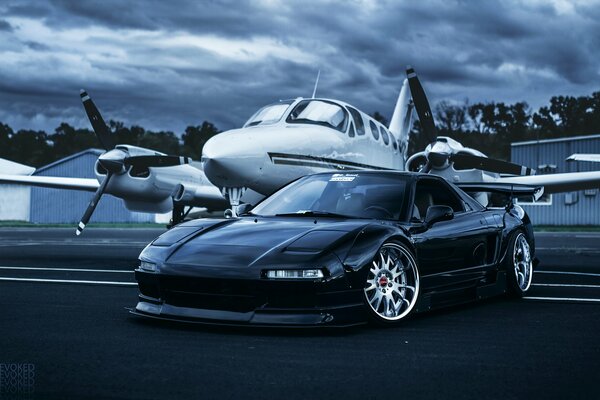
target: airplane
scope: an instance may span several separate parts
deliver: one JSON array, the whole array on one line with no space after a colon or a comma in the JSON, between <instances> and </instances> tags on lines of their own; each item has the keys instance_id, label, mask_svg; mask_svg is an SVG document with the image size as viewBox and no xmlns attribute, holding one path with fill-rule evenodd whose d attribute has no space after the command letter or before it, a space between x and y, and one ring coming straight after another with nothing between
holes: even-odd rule
<instances>
[{"instance_id":1,"label":"airplane","mask_svg":"<svg viewBox=\"0 0 600 400\"><path fill-rule=\"evenodd\" d=\"M440 175L455 183L478 183L482 182L542 187L546 194L600 187L600 172L585 172L543 175L535 175L534 169L508 162L489 158L477 150L468 148L451 138L437 135L434 119L424 90L413 68L409 67L388 129L368 115L341 101L323 98L302 98L275 103L258 110L241 128L222 133L210 139L203 148L202 160L206 177L221 190L231 203L233 216L245 191L250 189L266 196L293 179L312 173L329 170L394 169L425 172ZM430 143L425 150L406 159L413 107L417 113L422 130ZM491 193L475 192L474 196L484 205L488 205Z\"/></svg>"},{"instance_id":2,"label":"airplane","mask_svg":"<svg viewBox=\"0 0 600 400\"><path fill-rule=\"evenodd\" d=\"M192 160L186 157L168 155L153 150L126 144L116 144L114 138L97 108L88 94L83 89L80 94L82 102L97 138L106 152L99 156L94 169L96 179L62 177L0 175L0 182L54 188L90 191L94 194L77 227L76 234L80 235L89 221L102 195L109 194L122 199L129 210L153 213L173 212L172 225L182 221L186 214L185 206L188 212L194 207L204 207L210 210L226 208L228 204L221 195L220 191L209 182L201 168L192 164Z\"/></svg>"},{"instance_id":3,"label":"airplane","mask_svg":"<svg viewBox=\"0 0 600 400\"><path fill-rule=\"evenodd\" d=\"M266 196L293 179L312 173L334 170L388 169L417 171L435 173L455 182L478 182L501 181L500 174L531 175L535 172L530 168L499 160L490 159L477 150L466 148L452 138L437 136L434 120L424 91L413 68L407 67L407 77L404 81L388 128L367 114L344 102L325 98L300 98L278 102L264 107L255 113L241 128L222 133L211 138L203 148L202 161L206 175L211 182L221 189L232 205L232 216L248 188ZM406 159L413 107L417 111L422 127L430 142L425 150ZM487 202L483 195L479 195L480 202Z\"/></svg>"},{"instance_id":4,"label":"airplane","mask_svg":"<svg viewBox=\"0 0 600 400\"><path fill-rule=\"evenodd\" d=\"M96 168L97 182L80 185L79 189L97 191L88 208L92 211L103 191L122 197L130 206L145 204L137 210L157 212L173 207L173 224L181 222L184 214L175 210L179 204L206 206L208 201L223 205L225 198L231 207L226 216L235 216L240 202L254 203L292 180L308 174L332 170L345 171L367 169L414 169L442 175L455 182L500 182L550 187L557 191L570 191L572 186L581 189L600 186L600 176L596 173L576 173L541 176L532 175L534 171L526 167L490 158L475 150L466 148L449 138L437 136L434 120L424 91L414 70L409 66L388 128L370 116L347 103L333 99L316 98L316 84L312 97L280 101L260 109L240 128L218 134L205 144L201 160L203 169L173 172L168 179L158 177L170 168L189 167L185 159L131 146L104 144L107 151L98 163L102 168ZM413 107L416 111L423 131L431 143L423 153L406 160ZM115 180L138 171L127 161L136 156L146 156L138 161L144 175L165 183L160 191L153 187L139 185L115 184ZM95 132L101 140L110 140L110 133L90 98L86 110ZM40 179L36 183L43 186L59 187L51 179L67 182L70 178L35 177ZM14 183L20 180L0 176L0 181ZM173 166L166 167L158 160L163 160ZM524 176L501 177L506 173ZM84 224L91 214L86 211ZM102 186L105 176L109 182ZM33 183L21 180L25 185ZM66 188L78 188L72 184ZM484 204L486 198L479 196Z\"/></svg>"}]
</instances>

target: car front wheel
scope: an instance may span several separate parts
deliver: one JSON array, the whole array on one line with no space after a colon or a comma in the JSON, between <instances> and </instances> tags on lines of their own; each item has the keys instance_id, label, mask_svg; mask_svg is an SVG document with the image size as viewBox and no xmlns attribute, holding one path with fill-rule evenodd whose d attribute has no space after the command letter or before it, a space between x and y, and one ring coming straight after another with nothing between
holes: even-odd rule
<instances>
[{"instance_id":1,"label":"car front wheel","mask_svg":"<svg viewBox=\"0 0 600 400\"><path fill-rule=\"evenodd\" d=\"M370 314L377 323L388 324L396 322L406 317L414 307L419 295L419 273L415 259L411 252L404 244L393 242L383 243L375 256L370 266L364 288L364 299Z\"/></svg>"}]
</instances>

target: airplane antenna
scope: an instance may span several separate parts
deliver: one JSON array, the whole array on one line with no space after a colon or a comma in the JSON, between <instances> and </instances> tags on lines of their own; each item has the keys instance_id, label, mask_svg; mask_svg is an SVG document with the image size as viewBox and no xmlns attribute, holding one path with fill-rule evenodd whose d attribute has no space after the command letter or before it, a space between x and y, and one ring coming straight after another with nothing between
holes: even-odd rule
<instances>
[{"instance_id":1,"label":"airplane antenna","mask_svg":"<svg viewBox=\"0 0 600 400\"><path fill-rule=\"evenodd\" d=\"M320 70L319 68L316 80L313 91L312 96L313 100L315 98L319 81L320 74Z\"/></svg>"}]
</instances>

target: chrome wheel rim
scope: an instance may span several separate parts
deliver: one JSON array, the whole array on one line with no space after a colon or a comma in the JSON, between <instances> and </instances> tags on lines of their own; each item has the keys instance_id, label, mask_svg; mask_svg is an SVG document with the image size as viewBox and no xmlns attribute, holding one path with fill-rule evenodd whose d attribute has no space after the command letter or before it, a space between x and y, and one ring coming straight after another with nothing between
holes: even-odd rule
<instances>
[{"instance_id":1,"label":"chrome wheel rim","mask_svg":"<svg viewBox=\"0 0 600 400\"><path fill-rule=\"evenodd\" d=\"M402 246L388 242L382 246L372 263L368 273L364 289L365 298L370 307L380 318L391 321L398 320L409 314L416 302L419 292L419 276L415 260L411 254Z\"/></svg>"},{"instance_id":2,"label":"chrome wheel rim","mask_svg":"<svg viewBox=\"0 0 600 400\"><path fill-rule=\"evenodd\" d=\"M519 233L515 241L513 256L513 263L515 276L517 284L522 291L524 292L528 290L531 284L533 274L530 247L523 233Z\"/></svg>"}]
</instances>

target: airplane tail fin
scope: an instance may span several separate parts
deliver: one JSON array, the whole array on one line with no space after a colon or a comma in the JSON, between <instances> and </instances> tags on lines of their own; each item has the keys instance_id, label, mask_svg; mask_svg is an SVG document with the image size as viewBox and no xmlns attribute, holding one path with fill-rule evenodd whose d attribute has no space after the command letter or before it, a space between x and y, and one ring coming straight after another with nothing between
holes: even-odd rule
<instances>
[{"instance_id":1,"label":"airplane tail fin","mask_svg":"<svg viewBox=\"0 0 600 400\"><path fill-rule=\"evenodd\" d=\"M406 153L408 142L408 138L410 130L412 126L412 121L411 121L413 105L411 101L411 96L408 81L409 80L405 79L402 86L394 111L389 127L389 131L397 138L401 145L401 147Z\"/></svg>"}]
</instances>

